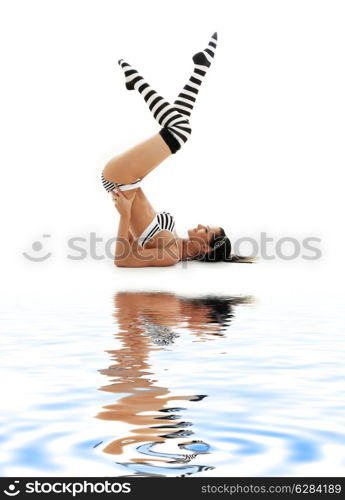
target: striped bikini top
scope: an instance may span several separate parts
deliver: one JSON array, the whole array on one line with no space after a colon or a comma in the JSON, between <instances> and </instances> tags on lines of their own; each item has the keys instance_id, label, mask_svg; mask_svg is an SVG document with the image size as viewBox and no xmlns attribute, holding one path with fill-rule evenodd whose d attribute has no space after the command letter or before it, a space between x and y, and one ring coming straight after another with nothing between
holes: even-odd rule
<instances>
[{"instance_id":1,"label":"striped bikini top","mask_svg":"<svg viewBox=\"0 0 345 500\"><path fill-rule=\"evenodd\" d=\"M149 225L144 231L138 239L138 243L143 247L147 242L160 232L164 230L169 231L172 233L175 227L175 221L173 217L170 213L164 211L155 215L155 217Z\"/></svg>"}]
</instances>

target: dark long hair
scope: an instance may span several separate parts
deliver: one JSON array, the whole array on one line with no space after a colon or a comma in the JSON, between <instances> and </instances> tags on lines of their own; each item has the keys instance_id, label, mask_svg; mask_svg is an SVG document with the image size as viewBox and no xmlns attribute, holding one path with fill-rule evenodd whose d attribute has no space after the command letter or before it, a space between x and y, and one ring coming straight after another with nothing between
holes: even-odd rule
<instances>
[{"instance_id":1,"label":"dark long hair","mask_svg":"<svg viewBox=\"0 0 345 500\"><path fill-rule=\"evenodd\" d=\"M236 255L231 253L232 246L229 238L226 234L223 228L220 228L220 232L208 243L211 249L208 253L198 256L197 259L203 262L225 262L248 263L252 263L256 261L256 257L248 257Z\"/></svg>"},{"instance_id":2,"label":"dark long hair","mask_svg":"<svg viewBox=\"0 0 345 500\"><path fill-rule=\"evenodd\" d=\"M234 316L234 310L237 305L244 304L252 304L254 300L251 296L237 297L206 295L208 296L194 297L179 297L184 301L196 308L204 308L205 306L209 308L208 317L210 323L217 323L219 326L224 327L229 326Z\"/></svg>"}]
</instances>

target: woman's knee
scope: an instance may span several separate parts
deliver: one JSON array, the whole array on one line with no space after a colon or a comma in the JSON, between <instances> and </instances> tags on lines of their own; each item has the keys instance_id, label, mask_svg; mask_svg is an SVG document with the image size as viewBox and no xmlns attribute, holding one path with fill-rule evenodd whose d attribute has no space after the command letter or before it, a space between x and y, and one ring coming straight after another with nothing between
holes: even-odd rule
<instances>
[{"instance_id":1,"label":"woman's knee","mask_svg":"<svg viewBox=\"0 0 345 500\"><path fill-rule=\"evenodd\" d=\"M129 171L128 166L126 161L121 154L110 159L106 164L103 169L103 174L106 179L112 182L128 183L132 181L132 172Z\"/></svg>"}]
</instances>

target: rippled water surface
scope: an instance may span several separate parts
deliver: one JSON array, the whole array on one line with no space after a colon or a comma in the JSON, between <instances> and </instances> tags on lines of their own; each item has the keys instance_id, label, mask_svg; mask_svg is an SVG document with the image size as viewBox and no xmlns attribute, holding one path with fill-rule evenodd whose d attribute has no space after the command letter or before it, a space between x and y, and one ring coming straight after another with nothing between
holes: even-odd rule
<instances>
[{"instance_id":1,"label":"rippled water surface","mask_svg":"<svg viewBox=\"0 0 345 500\"><path fill-rule=\"evenodd\" d=\"M129 475L152 476L345 475L345 441L344 406L345 381L343 311L340 301L294 295L273 299L247 294L188 294L166 291L133 291L114 288L113 292L101 294L94 303L74 305L31 297L17 304L11 303L3 315L1 345L2 359L0 475L68 475Z\"/></svg>"}]
</instances>

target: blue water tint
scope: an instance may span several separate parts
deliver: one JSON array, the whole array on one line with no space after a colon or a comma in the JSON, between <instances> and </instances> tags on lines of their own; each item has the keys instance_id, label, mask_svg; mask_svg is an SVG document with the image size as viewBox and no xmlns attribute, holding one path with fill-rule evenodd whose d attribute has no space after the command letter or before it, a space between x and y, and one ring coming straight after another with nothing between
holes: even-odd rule
<instances>
[{"instance_id":1,"label":"blue water tint","mask_svg":"<svg viewBox=\"0 0 345 500\"><path fill-rule=\"evenodd\" d=\"M261 444L257 443L254 441L250 441L246 439L242 439L237 437L231 437L225 436L221 438L222 442L234 443L239 446L234 453L241 455L251 455L260 453L264 453L266 447Z\"/></svg>"},{"instance_id":2,"label":"blue water tint","mask_svg":"<svg viewBox=\"0 0 345 500\"><path fill-rule=\"evenodd\" d=\"M152 449L158 444L156 443L145 443L145 444L138 447L137 446L137 451L142 454L147 455L163 458L166 458L172 460L179 460L184 456L181 454L165 453L161 451L157 451Z\"/></svg>"},{"instance_id":3,"label":"blue water tint","mask_svg":"<svg viewBox=\"0 0 345 500\"><path fill-rule=\"evenodd\" d=\"M300 440L295 440L289 445L290 453L291 451L290 458L291 462L296 463L309 462L318 460L322 455L319 449L319 445L314 443L310 441Z\"/></svg>"},{"instance_id":4,"label":"blue water tint","mask_svg":"<svg viewBox=\"0 0 345 500\"><path fill-rule=\"evenodd\" d=\"M226 441L232 443L236 443L241 445L240 449L236 450L235 454L244 454L261 453L264 451L265 447L253 441L243 440L237 437L228 436L228 434L232 432L238 434L238 433L277 438L285 441L291 462L306 462L318 460L320 458L321 454L319 450L319 444L305 437L299 437L295 435L284 432L280 432L269 430L265 430L235 427L224 427L215 426L214 430L218 431L216 433L222 432L227 435L221 437L218 435L214 436L214 440Z\"/></svg>"},{"instance_id":5,"label":"blue water tint","mask_svg":"<svg viewBox=\"0 0 345 500\"><path fill-rule=\"evenodd\" d=\"M344 364L345 348L340 328L341 308L332 304L304 305L303 299L292 296L256 304L248 297L193 297L164 292L117 292L106 300L102 311L58 307L44 316L45 328L40 324L40 305L33 300L28 315L8 317L6 328L10 333L5 339L4 376L15 385L10 398L11 408L1 416L0 444L5 460L1 474L11 476L32 468L37 472L65 475L120 475L163 476L207 475L232 476L234 469L238 475L251 476L270 474L299 476L301 470L321 472L327 475L345 475L345 368ZM329 443L337 449L331 467L327 462L326 447Z\"/></svg>"},{"instance_id":6,"label":"blue water tint","mask_svg":"<svg viewBox=\"0 0 345 500\"><path fill-rule=\"evenodd\" d=\"M337 433L336 432L320 430L318 433L320 436L320 438L323 437L338 443L342 443L345 444L345 434Z\"/></svg>"},{"instance_id":7,"label":"blue water tint","mask_svg":"<svg viewBox=\"0 0 345 500\"><path fill-rule=\"evenodd\" d=\"M37 427L37 423L34 423L30 425L16 426L15 427L15 431L17 432L21 432L32 431L36 429ZM0 439L1 441L1 437L0 435Z\"/></svg>"},{"instance_id":8,"label":"blue water tint","mask_svg":"<svg viewBox=\"0 0 345 500\"><path fill-rule=\"evenodd\" d=\"M117 464L136 473L140 475L153 476L185 476L190 475L206 470L210 470L214 467L210 467L199 465L173 466L169 467L159 466L155 466L147 464L133 463L121 463L117 462Z\"/></svg>"},{"instance_id":9,"label":"blue water tint","mask_svg":"<svg viewBox=\"0 0 345 500\"><path fill-rule=\"evenodd\" d=\"M67 435L64 433L52 433L48 437L42 438L26 444L17 451L11 462L20 465L28 465L32 467L39 468L43 471L49 470L54 471L61 470L62 467L54 461L54 455L51 455L51 450L48 451L46 445L52 443L54 439Z\"/></svg>"},{"instance_id":10,"label":"blue water tint","mask_svg":"<svg viewBox=\"0 0 345 500\"><path fill-rule=\"evenodd\" d=\"M32 408L35 410L58 410L60 411L68 409L75 408L76 404L76 401L73 400L69 401L62 401L47 403L43 403ZM79 399L78 402L80 404L84 401Z\"/></svg>"},{"instance_id":11,"label":"blue water tint","mask_svg":"<svg viewBox=\"0 0 345 500\"><path fill-rule=\"evenodd\" d=\"M189 444L179 445L180 447L181 448L198 453L205 453L209 451L210 450L210 446L208 444L201 442L193 442Z\"/></svg>"},{"instance_id":12,"label":"blue water tint","mask_svg":"<svg viewBox=\"0 0 345 500\"><path fill-rule=\"evenodd\" d=\"M10 436L2 435L0 433L0 443L4 443L5 442L9 439L10 439Z\"/></svg>"},{"instance_id":13,"label":"blue water tint","mask_svg":"<svg viewBox=\"0 0 345 500\"><path fill-rule=\"evenodd\" d=\"M83 452L83 455L86 451L91 453L105 442L108 437L102 437L104 438L100 438L89 440L81 441L72 445L73 450L79 454L79 452Z\"/></svg>"}]
</instances>

